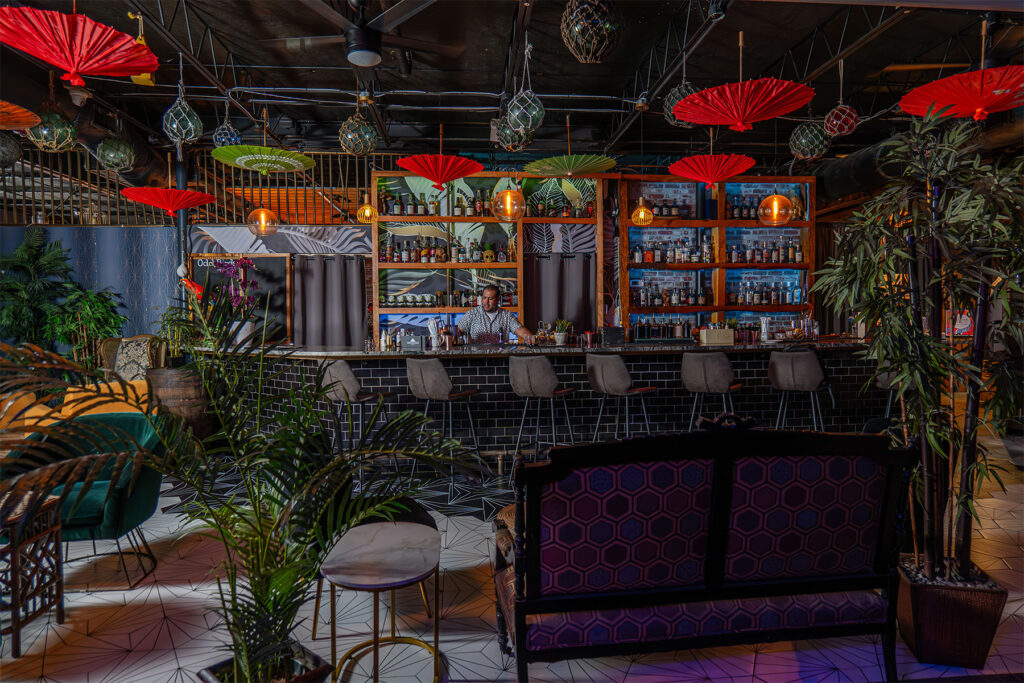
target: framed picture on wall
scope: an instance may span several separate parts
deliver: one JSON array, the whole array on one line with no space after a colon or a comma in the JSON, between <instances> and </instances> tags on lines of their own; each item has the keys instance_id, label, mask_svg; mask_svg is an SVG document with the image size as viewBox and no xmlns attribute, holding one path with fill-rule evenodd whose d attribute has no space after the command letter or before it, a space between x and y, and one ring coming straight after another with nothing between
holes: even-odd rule
<instances>
[{"instance_id":1,"label":"framed picture on wall","mask_svg":"<svg viewBox=\"0 0 1024 683\"><path fill-rule=\"evenodd\" d=\"M243 269L243 277L258 282L258 292L261 298L269 298L266 310L269 325L278 325L281 332L270 339L293 343L293 331L292 299L293 295L293 265L290 253L194 253L189 255L187 264L189 278L201 286L214 287L227 281L228 277L217 269L218 264L229 263L241 258L249 258L255 265ZM257 328L263 327L264 306L258 306L254 313Z\"/></svg>"}]
</instances>

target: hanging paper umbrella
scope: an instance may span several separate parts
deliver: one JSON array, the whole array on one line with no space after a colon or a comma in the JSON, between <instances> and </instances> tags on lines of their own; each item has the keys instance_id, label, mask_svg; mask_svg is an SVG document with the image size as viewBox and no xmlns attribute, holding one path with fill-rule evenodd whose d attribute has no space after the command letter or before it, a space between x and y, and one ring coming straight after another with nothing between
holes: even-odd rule
<instances>
[{"instance_id":1,"label":"hanging paper umbrella","mask_svg":"<svg viewBox=\"0 0 1024 683\"><path fill-rule=\"evenodd\" d=\"M700 182L704 182L707 188L711 188L713 184L739 174L751 168L755 163L754 159L746 155L728 154L710 154L685 157L671 164L668 169L671 174Z\"/></svg>"},{"instance_id":2,"label":"hanging paper umbrella","mask_svg":"<svg viewBox=\"0 0 1024 683\"><path fill-rule=\"evenodd\" d=\"M984 120L990 114L1024 106L1024 65L1010 65L1001 67L973 71L940 79L914 89L901 99L899 105L904 112L917 116L925 116L929 111L938 112L949 106L941 115L959 118L971 116L976 121Z\"/></svg>"},{"instance_id":3,"label":"hanging paper umbrella","mask_svg":"<svg viewBox=\"0 0 1024 683\"><path fill-rule=\"evenodd\" d=\"M144 45L139 44L130 36L78 13L67 14L49 10L41 10L28 7L1 7L0 12L0 41L65 70L62 79L79 86L85 85L81 75L127 76L154 71L159 67L157 57Z\"/></svg>"},{"instance_id":4,"label":"hanging paper umbrella","mask_svg":"<svg viewBox=\"0 0 1024 683\"><path fill-rule=\"evenodd\" d=\"M439 154L435 155L421 154L400 159L395 163L402 168L433 182L433 187L439 190L443 190L445 184L453 180L464 177L483 170L483 166L477 161L458 156Z\"/></svg>"},{"instance_id":5,"label":"hanging paper umbrella","mask_svg":"<svg viewBox=\"0 0 1024 683\"><path fill-rule=\"evenodd\" d=\"M40 117L36 114L24 108L12 103L0 100L0 130L23 130L31 128L40 123Z\"/></svg>"},{"instance_id":6,"label":"hanging paper umbrella","mask_svg":"<svg viewBox=\"0 0 1024 683\"><path fill-rule=\"evenodd\" d=\"M145 188L123 188L120 193L127 199L166 210L167 214L173 216L178 210L191 208L215 202L216 198L211 194L200 192L167 188L143 187Z\"/></svg>"},{"instance_id":7,"label":"hanging paper umbrella","mask_svg":"<svg viewBox=\"0 0 1024 683\"><path fill-rule=\"evenodd\" d=\"M315 166L315 162L310 158L300 153L288 150L258 145L228 145L211 150L211 155L219 161L228 165L246 170L257 171L264 175L273 172L291 172L307 170Z\"/></svg>"},{"instance_id":8,"label":"hanging paper umbrella","mask_svg":"<svg viewBox=\"0 0 1024 683\"><path fill-rule=\"evenodd\" d=\"M799 83L769 77L759 79L727 84L706 89L685 97L674 106L673 112L678 119L692 123L704 125L728 125L730 129L741 132L751 129L753 123L781 116L807 104L814 96L814 89Z\"/></svg>"},{"instance_id":9,"label":"hanging paper umbrella","mask_svg":"<svg viewBox=\"0 0 1024 683\"><path fill-rule=\"evenodd\" d=\"M568 114L566 118L567 142L567 155L545 158L527 164L524 168L526 172L543 176L570 176L604 172L615 166L615 160L607 156L587 154L579 155L573 155L571 151L571 138Z\"/></svg>"}]
</instances>

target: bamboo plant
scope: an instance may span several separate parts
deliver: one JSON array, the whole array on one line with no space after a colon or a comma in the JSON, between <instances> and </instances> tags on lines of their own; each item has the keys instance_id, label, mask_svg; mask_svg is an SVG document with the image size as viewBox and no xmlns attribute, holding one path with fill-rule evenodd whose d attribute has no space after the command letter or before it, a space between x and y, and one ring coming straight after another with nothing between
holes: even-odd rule
<instances>
[{"instance_id":1,"label":"bamboo plant","mask_svg":"<svg viewBox=\"0 0 1024 683\"><path fill-rule=\"evenodd\" d=\"M951 121L938 114L913 119L908 131L884 143L884 162L900 169L900 175L860 208L846 227L838 231L835 255L816 275L814 290L837 309L849 309L857 322L865 323L871 336L863 355L878 362L877 373L892 373L901 412L899 439L915 443L920 455L915 492L919 505L911 508L917 570L928 579L971 579L970 549L975 495L982 481L990 476L1001 485L997 469L989 464L978 431L985 425L997 430L1022 409L1021 350L1024 346L1024 311L1011 300L1022 293L1024 226L1022 218L1024 158L983 159L974 140L979 129L973 122ZM974 328L966 340L943 335L965 311L973 317ZM959 391L966 391L966 408L960 413L954 398Z\"/></svg>"}]
</instances>

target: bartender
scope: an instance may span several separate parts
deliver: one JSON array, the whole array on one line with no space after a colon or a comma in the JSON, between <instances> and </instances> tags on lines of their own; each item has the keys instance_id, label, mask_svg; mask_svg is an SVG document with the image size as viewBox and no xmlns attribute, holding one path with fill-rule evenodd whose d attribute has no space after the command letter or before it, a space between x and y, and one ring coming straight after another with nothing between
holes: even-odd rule
<instances>
[{"instance_id":1,"label":"bartender","mask_svg":"<svg viewBox=\"0 0 1024 683\"><path fill-rule=\"evenodd\" d=\"M488 285L482 290L481 305L470 309L458 322L457 327L467 335L471 343L480 344L500 344L504 335L509 332L513 333L527 344L533 343L534 337L526 327L522 325L515 315L510 311L500 308L499 303L499 289L493 285Z\"/></svg>"}]
</instances>

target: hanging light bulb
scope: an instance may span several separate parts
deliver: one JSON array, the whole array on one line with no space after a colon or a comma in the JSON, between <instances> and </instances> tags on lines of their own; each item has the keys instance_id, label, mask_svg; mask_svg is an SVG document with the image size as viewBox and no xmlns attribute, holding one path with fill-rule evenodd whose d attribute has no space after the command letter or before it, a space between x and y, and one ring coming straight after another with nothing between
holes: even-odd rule
<instances>
[{"instance_id":1,"label":"hanging light bulb","mask_svg":"<svg viewBox=\"0 0 1024 683\"><path fill-rule=\"evenodd\" d=\"M357 210L356 217L359 222L365 224L370 224L378 218L378 212L370 203L368 194L364 193L362 204Z\"/></svg>"},{"instance_id":2,"label":"hanging light bulb","mask_svg":"<svg viewBox=\"0 0 1024 683\"><path fill-rule=\"evenodd\" d=\"M793 203L786 197L777 193L769 196L762 200L758 208L758 218L762 224L773 226L781 225L789 222L793 215Z\"/></svg>"},{"instance_id":3,"label":"hanging light bulb","mask_svg":"<svg viewBox=\"0 0 1024 683\"><path fill-rule=\"evenodd\" d=\"M645 204L645 200L642 195L638 200L638 205L631 216L631 220L635 225L643 227L651 224L653 220L653 213Z\"/></svg>"},{"instance_id":4,"label":"hanging light bulb","mask_svg":"<svg viewBox=\"0 0 1024 683\"><path fill-rule=\"evenodd\" d=\"M493 215L500 220L509 222L518 220L525 215L526 207L526 201L519 188L509 189L498 192L492 200L491 205Z\"/></svg>"},{"instance_id":5,"label":"hanging light bulb","mask_svg":"<svg viewBox=\"0 0 1024 683\"><path fill-rule=\"evenodd\" d=\"M279 225L278 219L274 212L268 209L262 207L253 211L248 215L247 224L249 231L254 235L258 237L264 237L275 234L277 232Z\"/></svg>"}]
</instances>

